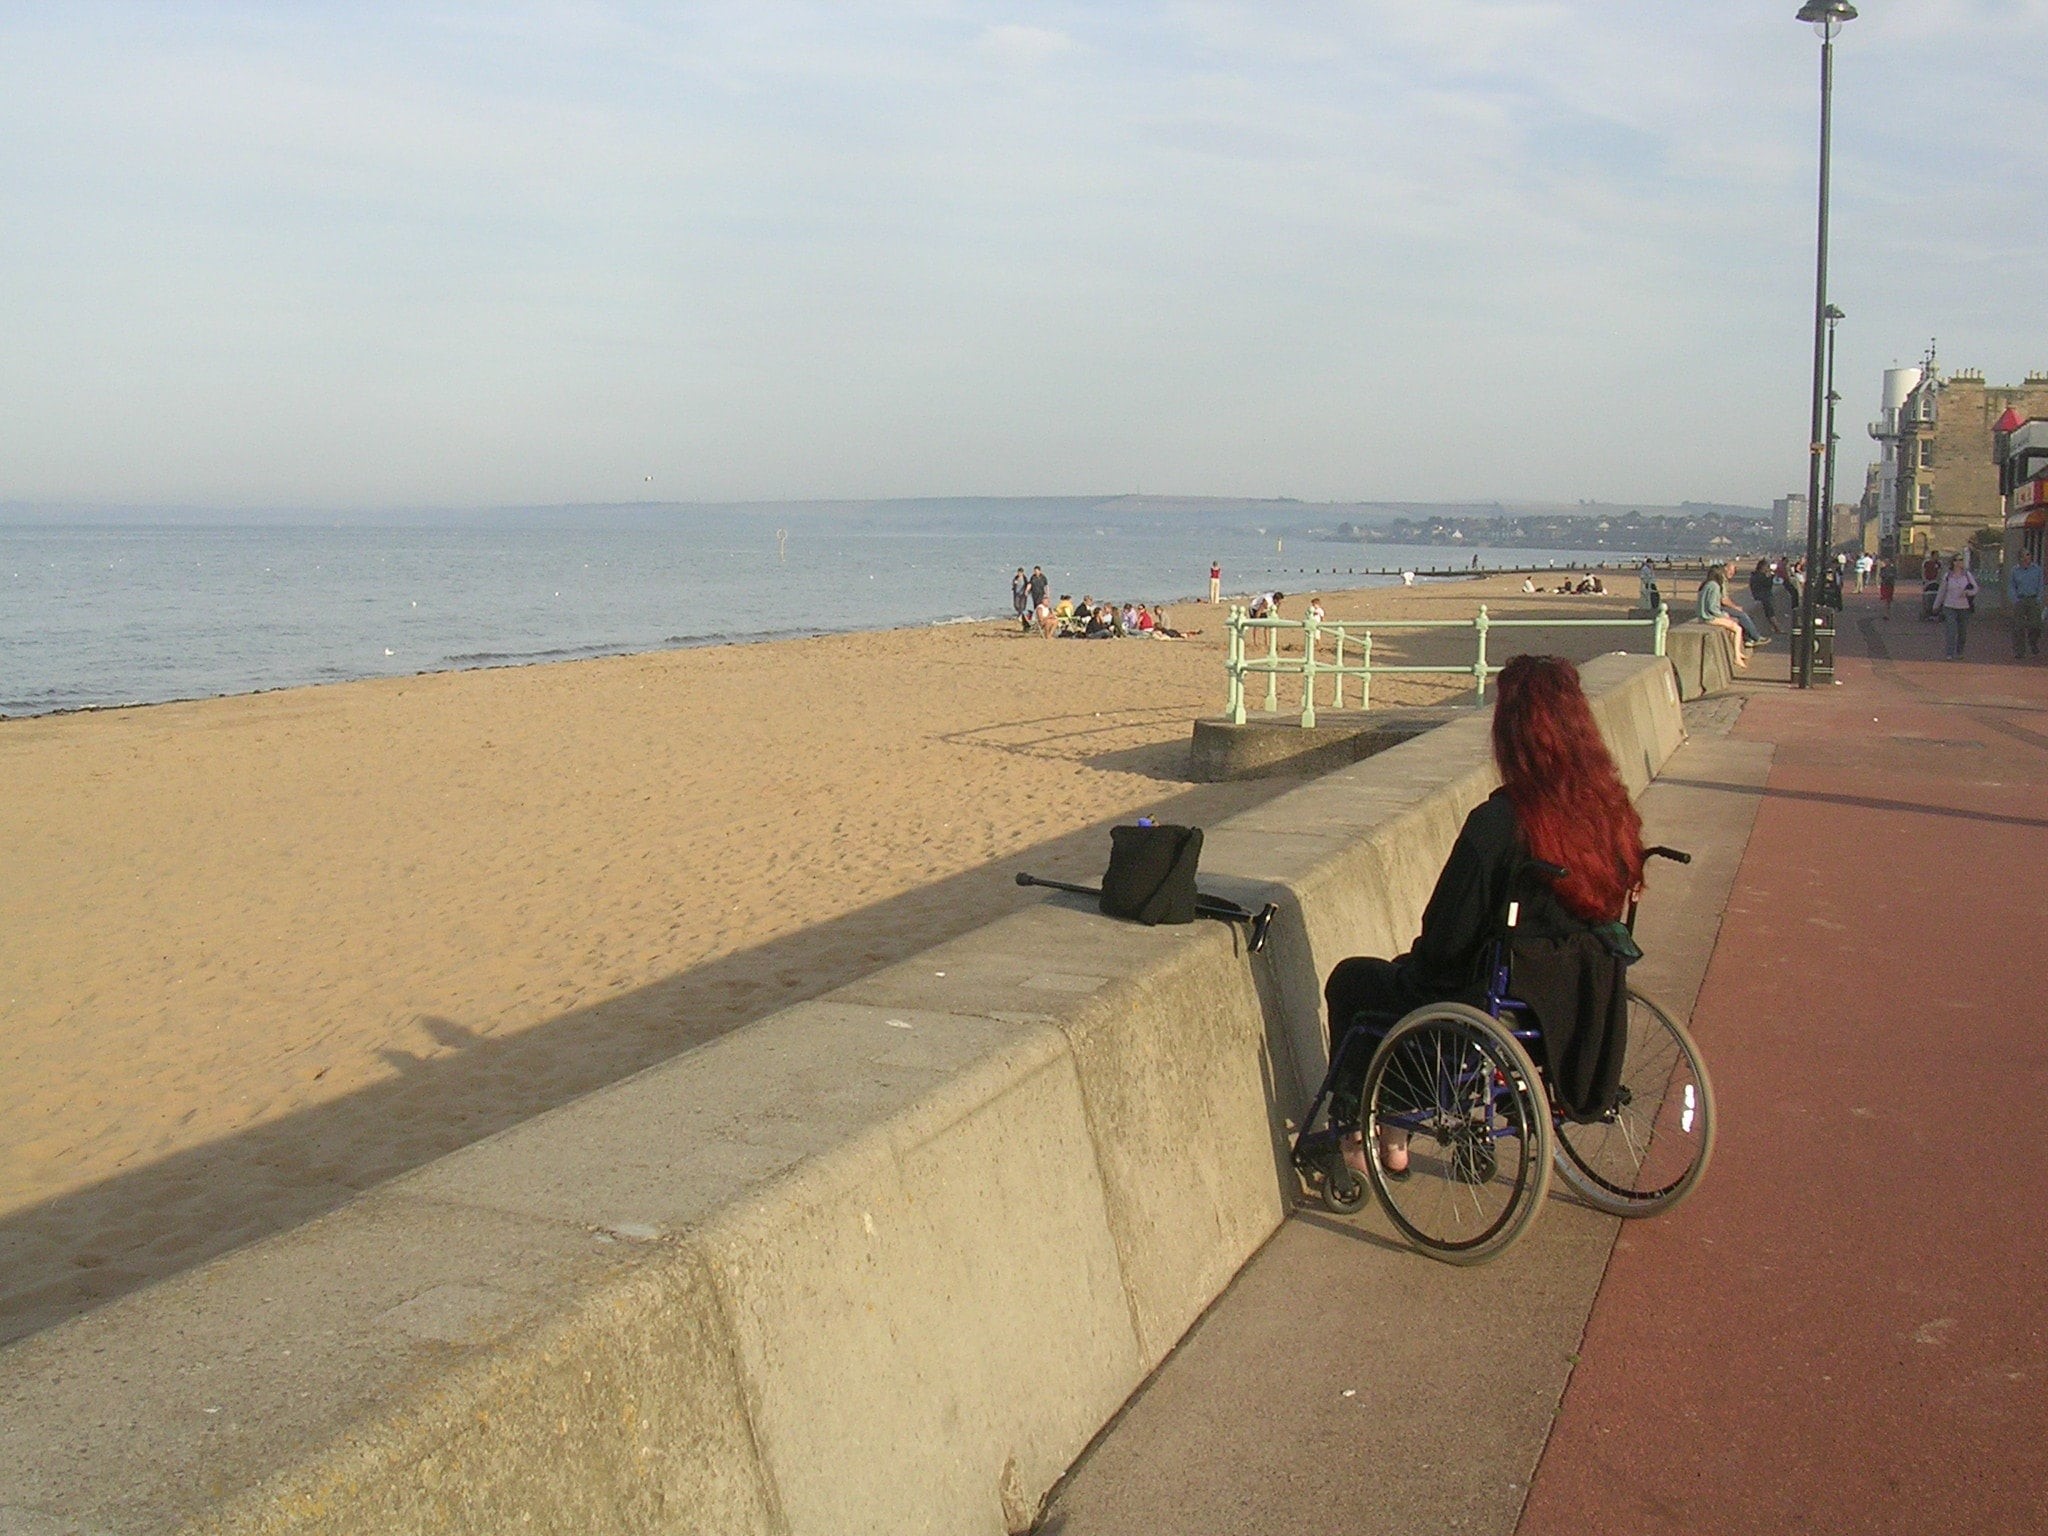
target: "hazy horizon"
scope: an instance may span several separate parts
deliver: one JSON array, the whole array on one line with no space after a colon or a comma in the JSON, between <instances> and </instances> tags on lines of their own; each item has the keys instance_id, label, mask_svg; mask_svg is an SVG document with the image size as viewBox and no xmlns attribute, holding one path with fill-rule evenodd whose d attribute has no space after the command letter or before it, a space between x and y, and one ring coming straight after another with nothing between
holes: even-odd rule
<instances>
[{"instance_id":1,"label":"hazy horizon","mask_svg":"<svg viewBox=\"0 0 2048 1536\"><path fill-rule=\"evenodd\" d=\"M1512 484L1533 500L1763 505L1806 484L1819 44L1785 0L1655 8L1614 0L1361 0L1354 4L775 3L263 6L172 1L7 9L0 39L0 501L260 510L913 499L965 484L993 496L1103 494L1188 485L1222 496L1474 503ZM1873 0L1837 44L1833 298L1840 307L1841 492L1860 490L1881 371L1939 340L1942 359L2004 383L2048 364L2048 297L2035 282L2048 211L2021 195L1991 126L2031 122L2048 0Z\"/></svg>"},{"instance_id":2,"label":"hazy horizon","mask_svg":"<svg viewBox=\"0 0 2048 1536\"><path fill-rule=\"evenodd\" d=\"M1548 512L1584 514L1637 511L1647 515L1673 515L1688 511L1769 513L1769 506L1690 499L1675 503L1634 500L1479 498L1424 501L1368 498L1315 501L1290 497L1243 497L1111 492L1101 496L945 496L689 502L642 501L364 507L223 507L188 505L0 502L0 527L64 523L147 526L217 523L226 526L338 522L371 524L382 517L402 523L432 519L565 518L582 514L658 515L867 516L891 510L1015 508L1037 512L1055 509L1111 518L1118 513L1165 515L1248 515L1264 510L1291 516L1386 516L1422 512L1509 516Z\"/></svg>"}]
</instances>

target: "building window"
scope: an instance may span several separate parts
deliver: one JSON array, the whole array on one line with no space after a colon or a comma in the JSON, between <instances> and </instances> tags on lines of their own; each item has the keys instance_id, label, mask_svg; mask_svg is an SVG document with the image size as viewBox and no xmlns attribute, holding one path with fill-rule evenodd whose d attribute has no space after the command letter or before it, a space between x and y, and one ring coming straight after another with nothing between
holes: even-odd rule
<instances>
[{"instance_id":1,"label":"building window","mask_svg":"<svg viewBox=\"0 0 2048 1536\"><path fill-rule=\"evenodd\" d=\"M1919 515L1924 516L1931 514L1933 504L1932 487L1928 485L1918 486L1916 507Z\"/></svg>"},{"instance_id":2,"label":"building window","mask_svg":"<svg viewBox=\"0 0 2048 1536\"><path fill-rule=\"evenodd\" d=\"M1933 445L1931 439L1923 439L1919 444L1919 466L1923 468L1931 468L1933 464Z\"/></svg>"}]
</instances>

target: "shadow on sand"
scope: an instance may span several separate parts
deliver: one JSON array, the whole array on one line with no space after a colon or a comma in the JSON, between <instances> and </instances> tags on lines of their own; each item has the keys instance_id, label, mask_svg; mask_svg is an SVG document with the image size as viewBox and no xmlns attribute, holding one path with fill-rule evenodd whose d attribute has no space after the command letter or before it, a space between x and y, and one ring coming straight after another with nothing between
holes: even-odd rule
<instances>
[{"instance_id":1,"label":"shadow on sand","mask_svg":"<svg viewBox=\"0 0 2048 1536\"><path fill-rule=\"evenodd\" d=\"M1013 884L1016 870L1091 882L1103 868L1112 818L926 886L713 961L502 1038L485 1035L443 1017L419 1021L438 1052L383 1051L393 1076L336 1099L303 1108L0 1218L0 1343L18 1339L254 1240L298 1225L411 1168L691 1049L778 1009L824 993L1044 897ZM1283 793L1297 780L1192 786L1149 807L1160 818L1203 824ZM1110 754L1122 772L1166 771L1175 744Z\"/></svg>"}]
</instances>

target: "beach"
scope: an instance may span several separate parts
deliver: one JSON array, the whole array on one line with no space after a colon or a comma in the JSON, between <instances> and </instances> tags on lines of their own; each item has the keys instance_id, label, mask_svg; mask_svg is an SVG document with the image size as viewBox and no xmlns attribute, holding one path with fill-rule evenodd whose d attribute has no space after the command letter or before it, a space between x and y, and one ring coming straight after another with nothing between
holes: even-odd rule
<instances>
[{"instance_id":1,"label":"beach","mask_svg":"<svg viewBox=\"0 0 2048 1536\"><path fill-rule=\"evenodd\" d=\"M1190 724L1224 700L1222 611L1190 603L1172 621L1205 632L1185 641L1046 642L999 623L970 623L358 682L180 704L0 722L0 833L9 878L0 883L0 1080L13 1111L0 1126L0 1339L16 1337L331 1207L394 1174L1035 900L1015 871L1092 881L1106 860L1106 826L1139 814L1206 825L1291 787L1285 778L1201 786L1185 779ZM1328 594L1328 616L1467 618L1482 599L1498 615L1619 616L1633 597L1522 598L1516 577ZM1495 636L1495 660L1526 647L1588 655L1644 641L1587 629ZM1436 679L1375 679L1375 705L1440 702L1470 686ZM1469 659L1469 634L1375 650Z\"/></svg>"}]
</instances>

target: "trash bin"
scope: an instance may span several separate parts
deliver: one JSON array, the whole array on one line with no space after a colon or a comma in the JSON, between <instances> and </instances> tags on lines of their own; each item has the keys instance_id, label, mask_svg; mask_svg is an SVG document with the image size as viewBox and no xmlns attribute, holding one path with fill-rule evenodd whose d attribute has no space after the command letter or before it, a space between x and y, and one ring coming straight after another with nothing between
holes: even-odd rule
<instances>
[{"instance_id":1,"label":"trash bin","mask_svg":"<svg viewBox=\"0 0 2048 1536\"><path fill-rule=\"evenodd\" d=\"M1834 613L1821 609L1816 615L1811 663L1811 679L1814 684L1832 683L1834 679L1834 642L1835 638ZM1802 632L1795 621L1792 637L1794 664L1800 652Z\"/></svg>"}]
</instances>

